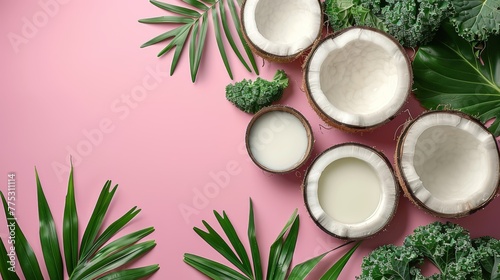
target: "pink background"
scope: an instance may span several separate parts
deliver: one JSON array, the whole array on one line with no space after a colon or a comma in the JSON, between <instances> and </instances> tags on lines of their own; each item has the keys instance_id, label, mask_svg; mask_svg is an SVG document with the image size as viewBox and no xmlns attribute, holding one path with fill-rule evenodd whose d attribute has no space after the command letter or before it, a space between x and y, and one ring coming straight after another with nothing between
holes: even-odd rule
<instances>
[{"instance_id":1,"label":"pink background","mask_svg":"<svg viewBox=\"0 0 500 280\"><path fill-rule=\"evenodd\" d=\"M258 237L265 264L270 245L294 209L298 208L301 224L294 262L299 263L342 243L321 231L310 219L303 203L300 184L306 165L297 174L273 175L264 173L251 162L244 149L244 133L251 116L238 110L225 99L224 88L230 82L219 56L211 28L197 83L190 83L187 52L182 57L175 75L168 78L171 54L159 59L155 57L164 44L140 50L139 45L170 28L166 26L139 24L137 19L164 15L163 11L145 1L91 1L67 0L44 22L42 4L49 0L3 1L0 5L0 42L2 99L0 103L0 188L5 194L8 172L17 172L17 216L41 263L42 259L39 242L34 165L38 171L60 233L68 172L54 167L68 166L70 153L73 158L78 209L81 230L86 224L100 191L107 178L120 185L110 210L106 225L136 204L142 211L123 233L154 225L157 230L150 237L159 243L156 248L134 266L159 263L162 269L149 279L206 279L183 262L183 253L189 252L222 261L221 257L194 233L192 228L202 226L201 219L216 225L212 210L226 211L246 244L249 196L254 202ZM290 85L280 103L297 108L310 122L316 138L314 155L333 145L350 141L360 142L380 149L392 160L395 147L395 136L404 122L423 111L412 98L398 117L387 125L370 133L349 134L333 129L321 128L324 124L311 109L301 88L301 61L284 65L259 60L261 77L271 79L277 68L284 68L290 77ZM402 196L396 216L387 229L372 239L365 241L347 265L340 279L352 279L359 274L362 257L381 244L392 243L399 244L416 226L433 222L435 218L417 209ZM500 238L500 227L495 223L500 205L498 198L486 209L466 218L454 221L468 228L473 236L486 235ZM192 201L216 182L213 175L225 172L229 165L233 174L226 185L215 188L204 201ZM255 75L245 71L234 56L229 54L236 81L246 78L255 79ZM331 255L309 279L317 279L345 250ZM139 100L124 101L146 80L151 87ZM26 38L21 44L11 44L12 33ZM27 21L37 23L34 30L22 30ZM193 207L190 216L183 215L180 210L184 207ZM5 240L7 234L6 227L1 226L0 233ZM159 72L155 78L150 72ZM92 134L93 143L87 139ZM5 223L2 213L0 223Z\"/></svg>"}]
</instances>

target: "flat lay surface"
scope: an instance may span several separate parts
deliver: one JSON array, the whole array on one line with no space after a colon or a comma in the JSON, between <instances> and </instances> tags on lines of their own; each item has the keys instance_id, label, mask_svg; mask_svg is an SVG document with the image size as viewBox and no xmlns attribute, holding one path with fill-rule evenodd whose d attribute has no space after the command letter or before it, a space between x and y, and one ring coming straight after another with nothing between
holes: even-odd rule
<instances>
[{"instance_id":1,"label":"flat lay surface","mask_svg":"<svg viewBox=\"0 0 500 280\"><path fill-rule=\"evenodd\" d=\"M283 69L288 75L290 82L278 104L287 105L299 111L310 123L315 140L311 158L297 170L283 175L264 172L252 162L245 148L245 132L252 116L239 110L225 98L225 85L244 79L256 79L257 75L246 71L232 53L227 52L234 76L233 82L228 76L219 54L213 32L209 26L205 51L196 82L191 82L187 49L183 54L173 76L169 75L172 53L160 58L155 55L164 47L158 44L141 50L140 45L171 27L164 25L147 25L138 23L138 19L157 16L164 13L145 0L133 1L26 0L22 1L1 1L0 6L0 64L2 89L0 107L0 190L6 193L8 174L16 173L16 218L41 263L43 258L39 241L35 171L36 167L59 232L61 227L71 159L74 167L76 202L81 223L81 235L103 185L109 179L119 186L104 224L109 224L135 205L143 211L126 227L127 232L153 226L157 230L148 238L156 240L157 246L143 258L133 263L133 267L159 263L161 269L148 279L207 279L183 261L183 254L188 252L223 262L223 258L194 233L193 227L202 227L202 219L216 226L213 210L225 211L248 248L246 233L248 224L249 198L253 199L257 237L264 257L262 263L267 265L267 250L296 208L300 217L300 229L293 264L298 264L345 242L329 236L315 225L305 208L301 185L306 169L317 155L333 145L348 142L365 144L382 152L393 162L397 138L405 122L418 116L424 110L411 95L396 118L371 132L347 133L326 125L311 108L302 87L302 58L288 64L271 63L256 56L261 78L271 80L277 69ZM359 274L362 257L382 244L400 244L415 227L439 220L414 206L407 198L401 195L395 216L386 229L362 243L342 272L340 279L352 279ZM487 235L500 239L500 227L497 223L500 203L497 197L487 207L468 217L450 220L470 230L472 237ZM309 277L316 280L348 249L344 248L328 256ZM8 232L3 213L0 217L0 237L5 240ZM42 266L44 276L48 275L46 269Z\"/></svg>"}]
</instances>

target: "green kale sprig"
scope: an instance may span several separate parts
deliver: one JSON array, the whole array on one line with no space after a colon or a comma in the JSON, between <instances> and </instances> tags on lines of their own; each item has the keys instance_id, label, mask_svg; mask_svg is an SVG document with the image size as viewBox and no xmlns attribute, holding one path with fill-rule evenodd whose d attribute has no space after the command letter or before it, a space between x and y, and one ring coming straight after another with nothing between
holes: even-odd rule
<instances>
[{"instance_id":1,"label":"green kale sprig","mask_svg":"<svg viewBox=\"0 0 500 280\"><path fill-rule=\"evenodd\" d=\"M424 44L432 40L433 36L444 20L453 14L453 9L449 0L438 1L434 0L389 0L385 1L377 0L325 0L325 11L329 19L330 25L336 30L354 25L375 27L392 35L404 46L409 47L413 47Z\"/></svg>"},{"instance_id":2,"label":"green kale sprig","mask_svg":"<svg viewBox=\"0 0 500 280\"><path fill-rule=\"evenodd\" d=\"M229 84L226 88L226 96L227 100L233 103L237 107L243 111L252 114L265 107L270 105L274 102L279 100L282 96L285 88L288 87L289 80L286 74L283 70L278 70L274 76L272 81L265 80L259 77L253 82L250 80L243 80L234 84Z\"/></svg>"},{"instance_id":3,"label":"green kale sprig","mask_svg":"<svg viewBox=\"0 0 500 280\"><path fill-rule=\"evenodd\" d=\"M405 239L402 246L386 245L376 249L363 259L362 266L362 274L356 279L361 280L404 279L445 279L449 280L468 279L500 279L500 241L490 237L483 237L475 239L471 239L468 231L458 225L450 223L435 222L426 226L419 227ZM437 267L440 273L425 278L418 267L426 258Z\"/></svg>"}]
</instances>

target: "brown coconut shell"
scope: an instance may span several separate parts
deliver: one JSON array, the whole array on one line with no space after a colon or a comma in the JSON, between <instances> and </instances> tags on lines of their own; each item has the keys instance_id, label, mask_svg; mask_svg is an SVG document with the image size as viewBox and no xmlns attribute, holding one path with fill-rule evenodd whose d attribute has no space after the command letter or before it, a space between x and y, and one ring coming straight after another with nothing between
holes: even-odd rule
<instances>
[{"instance_id":1,"label":"brown coconut shell","mask_svg":"<svg viewBox=\"0 0 500 280\"><path fill-rule=\"evenodd\" d=\"M240 11L241 25L241 30L243 34L244 39L250 48L252 52L265 59L271 61L281 63L288 63L293 61L305 54L308 51L318 42L320 41L323 28L324 16L323 6L320 0L318 0L318 4L320 7L321 13L321 23L317 32L316 38L312 44L306 48L294 54L287 56L280 56L273 54L269 53L262 49L254 43L250 39L247 34L246 28L244 22L244 12L247 0L245 0L242 4Z\"/></svg>"},{"instance_id":2,"label":"brown coconut shell","mask_svg":"<svg viewBox=\"0 0 500 280\"><path fill-rule=\"evenodd\" d=\"M408 132L415 123L421 118L428 115L444 113L453 114L477 124L487 132L491 134L488 130L479 120L459 111L444 110L442 111L426 111L416 118L406 123L397 141L396 147L396 151L394 155L396 175L405 197L407 197L414 205L435 217L442 218L459 218L467 216L476 212L484 208L491 202L498 192L500 188L500 178L496 187L496 191L482 204L472 209L460 213L452 214L441 213L429 208L413 194L410 188L410 185L405 175L402 170L402 167L403 145L406 139ZM496 147L500 158L500 152L498 152L498 142L495 140ZM495 138L493 135L491 135L494 140ZM499 169L499 175L500 173L500 167Z\"/></svg>"},{"instance_id":3,"label":"brown coconut shell","mask_svg":"<svg viewBox=\"0 0 500 280\"><path fill-rule=\"evenodd\" d=\"M374 237L384 230L383 229L387 228L395 214L399 203L400 189L397 178L395 175L393 167L391 163L385 155L380 151L372 147L367 146L359 143L351 142L346 143L338 144L331 147L325 150L316 157L308 168L304 176L301 188L303 196L305 206L308 212L310 217L317 226L322 230L331 236L339 239L346 240L361 240ZM311 169L314 164L322 155L331 150L340 147L347 145L353 145L365 148L369 150L380 156L385 162L389 168L391 172L393 179L395 183L395 191L396 195L394 208L386 222L384 226L378 231L366 236L357 238L348 238L344 236L340 236L327 230L317 219L313 217L311 213L311 209L307 199L307 179Z\"/></svg>"},{"instance_id":4,"label":"brown coconut shell","mask_svg":"<svg viewBox=\"0 0 500 280\"><path fill-rule=\"evenodd\" d=\"M307 79L311 60L317 50L321 44L351 30L361 29L373 31L381 34L387 37L397 45L403 56L405 58L410 76L408 90L406 93L406 98L409 96L412 90L413 78L413 72L410 59L405 48L399 44L398 40L392 36L380 30L371 27L361 26L352 26L333 33L329 35L315 44L312 50L307 57L303 67L303 86L309 103L314 110L323 121L329 125L344 131L354 133L359 132L370 131L381 126L397 117L401 113L401 109L405 103L403 103L396 113L388 118L384 121L371 126L359 126L343 123L331 117L321 110L321 109L312 96L308 77Z\"/></svg>"},{"instance_id":5,"label":"brown coconut shell","mask_svg":"<svg viewBox=\"0 0 500 280\"><path fill-rule=\"evenodd\" d=\"M288 106L278 105L272 105L263 108L256 113L252 118L247 127L245 135L245 139L246 149L252 161L260 168L265 171L276 174L282 174L287 173L293 171L297 169L305 163L309 158L312 153L314 142L314 138L311 126L307 120L300 112L293 108ZM296 117L303 125L305 129L308 140L308 145L304 156L301 161L296 164L290 168L286 170L274 170L267 167L258 162L254 156L251 151L250 144L250 133L252 128L254 124L261 116L265 114L274 111L279 111L289 113ZM294 141L291 138L290 141Z\"/></svg>"}]
</instances>

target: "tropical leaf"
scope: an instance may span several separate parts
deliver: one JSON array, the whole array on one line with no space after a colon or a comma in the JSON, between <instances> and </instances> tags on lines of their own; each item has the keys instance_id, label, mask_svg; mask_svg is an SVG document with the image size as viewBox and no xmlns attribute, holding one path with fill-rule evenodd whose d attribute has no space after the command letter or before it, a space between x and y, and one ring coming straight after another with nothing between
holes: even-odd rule
<instances>
[{"instance_id":1,"label":"tropical leaf","mask_svg":"<svg viewBox=\"0 0 500 280\"><path fill-rule=\"evenodd\" d=\"M15 254L15 252L11 253L11 252L8 253L2 240L0 236L0 274L2 278L2 279L9 280L19 280L19 278L16 272L15 271L15 259L11 261L10 258L10 254Z\"/></svg>"},{"instance_id":2,"label":"tropical leaf","mask_svg":"<svg viewBox=\"0 0 500 280\"><path fill-rule=\"evenodd\" d=\"M268 267L266 279L274 279L275 273L276 275L278 268L278 262L280 258L282 248L283 248L284 239L283 238L286 233L295 222L298 216L297 213L297 209L296 209L285 225L273 244L271 246L269 256Z\"/></svg>"},{"instance_id":3,"label":"tropical leaf","mask_svg":"<svg viewBox=\"0 0 500 280\"><path fill-rule=\"evenodd\" d=\"M330 253L347 245L352 243L354 241L349 241L337 247L318 256L296 265L291 272L288 279L291 280L298 280L305 279L306 277L316 266L324 257ZM334 264L335 267L338 264ZM347 254L349 253L348 251Z\"/></svg>"},{"instance_id":4,"label":"tropical leaf","mask_svg":"<svg viewBox=\"0 0 500 280\"><path fill-rule=\"evenodd\" d=\"M150 275L154 273L158 270L159 270L159 266L157 265L152 265L144 267L123 270L111 273L108 274L98 279L101 280L114 280L118 279L123 280L134 280L142 278Z\"/></svg>"},{"instance_id":5,"label":"tropical leaf","mask_svg":"<svg viewBox=\"0 0 500 280\"><path fill-rule=\"evenodd\" d=\"M196 255L190 254L184 254L184 262L191 266L212 279L221 279L244 280L248 280L248 278L231 268L222 264L213 261Z\"/></svg>"},{"instance_id":6,"label":"tropical leaf","mask_svg":"<svg viewBox=\"0 0 500 280\"><path fill-rule=\"evenodd\" d=\"M191 266L211 279L252 280L263 280L263 275L259 247L256 239L253 206L252 200L250 198L250 208L248 230L248 235L252 257L253 265L253 272L247 252L238 236L234 227L224 211L222 217L218 212L214 211L216 218L234 249L234 252L220 235L206 222L202 221L208 231L206 232L194 227L195 232L211 246L243 273L243 274L224 264L199 256L188 253L184 254L184 262ZM266 280L280 280L284 279L297 280L303 280L321 260L325 256L329 253L353 242L348 242L321 255L300 264L293 268L290 274L288 273L294 252L299 230L299 218L296 209L274 242L271 246ZM356 250L360 243L359 241L354 247L337 261L327 272L322 279L332 280L336 279L355 250Z\"/></svg>"},{"instance_id":7,"label":"tropical leaf","mask_svg":"<svg viewBox=\"0 0 500 280\"><path fill-rule=\"evenodd\" d=\"M119 269L123 266L131 262L152 250L156 245L154 240L137 243L153 232L153 227L146 228L123 236L111 242L106 243L115 235L139 213L140 209L134 207L106 228L100 233L103 221L117 187L110 189L111 181L107 181L102 190L88 224L80 245L78 243L78 219L75 200L73 177L73 167L71 167L63 222L63 240L66 268L70 280L111 279L138 279L150 275L159 269L158 264L137 268ZM38 175L35 169L38 198L38 205L40 228L40 238L42 251L50 279L64 279L64 269L55 224ZM44 280L40 267L32 248L20 228L14 215L15 201L7 201L2 192L0 192L5 214L10 228L15 236L15 244L16 260L20 265L25 279ZM7 251L0 237L0 262L0 273L2 279L15 280L19 279L18 275L9 269ZM80 255L77 253L80 246Z\"/></svg>"},{"instance_id":8,"label":"tropical leaf","mask_svg":"<svg viewBox=\"0 0 500 280\"><path fill-rule=\"evenodd\" d=\"M75 194L74 190L73 171L73 167L71 163L71 166L68 183L68 188L66 196L66 200L65 204L63 220L63 243L66 266L67 274L71 275L78 262L78 228L79 230Z\"/></svg>"},{"instance_id":9,"label":"tropical leaf","mask_svg":"<svg viewBox=\"0 0 500 280\"><path fill-rule=\"evenodd\" d=\"M116 186L110 191L111 181L108 180L103 187L99 197L97 201L90 219L85 230L82 240L80 248L80 258L79 263L85 261L89 258L91 254L91 250L96 239L100 228L101 228L105 215L113 197L115 192L116 192L117 186Z\"/></svg>"},{"instance_id":10,"label":"tropical leaf","mask_svg":"<svg viewBox=\"0 0 500 280\"><path fill-rule=\"evenodd\" d=\"M16 240L15 243L15 249L18 261L21 267L21 269L26 279L35 280L43 280L43 278L38 261L36 257L32 248L28 242L18 223L16 218L9 209L11 207L9 203L14 203L10 201L8 202L1 191L0 194L4 208L4 211L10 231L13 226Z\"/></svg>"},{"instance_id":11,"label":"tropical leaf","mask_svg":"<svg viewBox=\"0 0 500 280\"><path fill-rule=\"evenodd\" d=\"M285 279L292 260L297 240L299 228L299 218L297 214L294 220L288 231L287 237L283 239L283 236L278 237L274 244L279 243L281 244L275 247L280 249L275 253L271 251L271 255L277 256L276 261L270 265L273 269L270 279L281 280ZM270 248L273 248L274 243Z\"/></svg>"},{"instance_id":12,"label":"tropical leaf","mask_svg":"<svg viewBox=\"0 0 500 280\"><path fill-rule=\"evenodd\" d=\"M229 240L231 244L235 250L240 260L243 265L245 274L251 278L253 278L252 266L251 264L246 250L238 236L233 226L225 212L223 212L223 218L219 213L214 211L215 216Z\"/></svg>"},{"instance_id":13,"label":"tropical leaf","mask_svg":"<svg viewBox=\"0 0 500 280\"><path fill-rule=\"evenodd\" d=\"M495 118L489 129L496 137L500 136L500 51L500 36L491 36L481 56L484 65L475 56L473 47L466 41L457 35L452 26L448 24L444 26L430 44L420 47L413 62L414 82L415 89L414 94L423 106L428 109L453 109L458 110L478 118L484 123Z\"/></svg>"},{"instance_id":14,"label":"tropical leaf","mask_svg":"<svg viewBox=\"0 0 500 280\"><path fill-rule=\"evenodd\" d=\"M50 279L63 279L63 263L56 230L54 220L40 182L38 173L35 168L37 190L39 219L39 229L40 241L45 262Z\"/></svg>"},{"instance_id":15,"label":"tropical leaf","mask_svg":"<svg viewBox=\"0 0 500 280\"><path fill-rule=\"evenodd\" d=\"M249 221L248 230L248 235L251 251L254 270L255 278L255 280L261 280L263 279L263 275L261 263L260 252L259 247L256 236L254 217L253 204L252 200L250 199Z\"/></svg>"},{"instance_id":16,"label":"tropical leaf","mask_svg":"<svg viewBox=\"0 0 500 280\"><path fill-rule=\"evenodd\" d=\"M256 74L259 74L258 68L253 55L242 34L240 21L234 1L241 5L242 1L238 0L181 0L190 7L184 7L170 4L154 0L149 0L152 4L168 12L177 15L173 16L164 16L141 19L138 22L150 24L174 24L178 26L170 30L159 35L143 44L141 48L153 45L167 40L171 40L167 45L157 56L162 56L175 49L170 70L170 76L174 73L179 60L187 41L189 41L188 48L191 79L193 83L195 82L202 59L209 23L209 18L208 13L211 13L212 23L217 44L222 60L230 78L233 79L232 71L229 62L224 45L223 38L226 38L233 51L245 68L250 72L252 72L245 59L241 54L235 42L231 33L231 24L237 32L240 42ZM226 15L226 3L231 14L231 22ZM222 22L222 29L219 27Z\"/></svg>"},{"instance_id":17,"label":"tropical leaf","mask_svg":"<svg viewBox=\"0 0 500 280\"><path fill-rule=\"evenodd\" d=\"M337 280L340 274L348 261L354 252L359 246L362 242L359 242L354 246L344 255L319 279L322 280Z\"/></svg>"}]
</instances>

